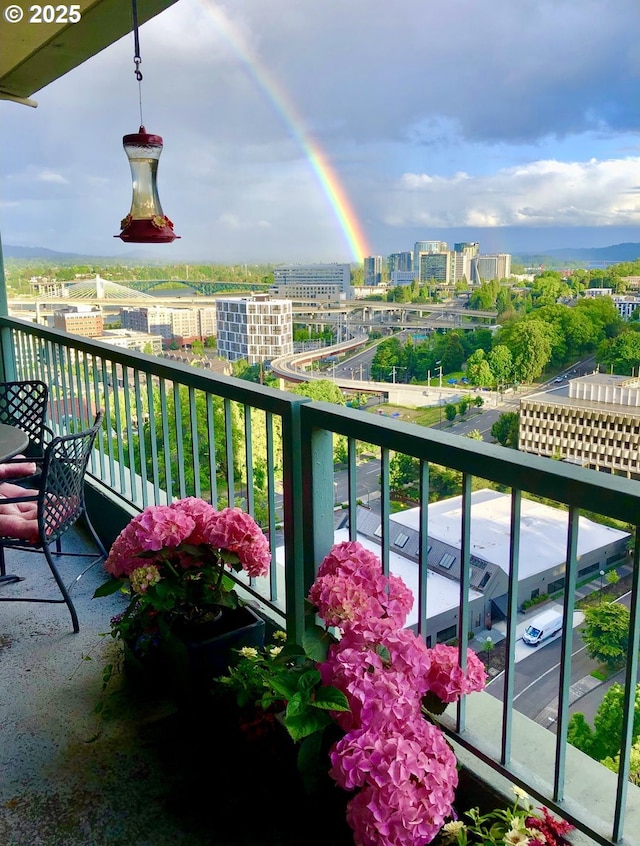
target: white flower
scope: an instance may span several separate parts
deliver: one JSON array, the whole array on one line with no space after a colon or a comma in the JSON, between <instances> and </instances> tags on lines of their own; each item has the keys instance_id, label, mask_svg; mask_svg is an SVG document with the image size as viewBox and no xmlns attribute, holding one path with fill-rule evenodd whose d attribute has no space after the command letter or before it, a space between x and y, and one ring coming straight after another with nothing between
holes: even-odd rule
<instances>
[{"instance_id":1,"label":"white flower","mask_svg":"<svg viewBox=\"0 0 640 846\"><path fill-rule=\"evenodd\" d=\"M510 846L526 846L530 841L529 837L525 831L512 829L504 835L504 843Z\"/></svg>"},{"instance_id":2,"label":"white flower","mask_svg":"<svg viewBox=\"0 0 640 846\"><path fill-rule=\"evenodd\" d=\"M287 637L287 635L285 631L281 630L276 630L273 635L274 640L277 640L286 641Z\"/></svg>"},{"instance_id":3,"label":"white flower","mask_svg":"<svg viewBox=\"0 0 640 846\"><path fill-rule=\"evenodd\" d=\"M269 648L269 654L273 657L277 657L275 656L279 655L282 650L283 646L273 646Z\"/></svg>"},{"instance_id":4,"label":"white flower","mask_svg":"<svg viewBox=\"0 0 640 846\"><path fill-rule=\"evenodd\" d=\"M529 799L529 797L527 793L521 788L517 786L512 786L512 790L517 797L521 799Z\"/></svg>"},{"instance_id":5,"label":"white flower","mask_svg":"<svg viewBox=\"0 0 640 846\"><path fill-rule=\"evenodd\" d=\"M258 650L252 647L244 647L238 651L243 658L255 659L258 657Z\"/></svg>"},{"instance_id":6,"label":"white flower","mask_svg":"<svg viewBox=\"0 0 640 846\"><path fill-rule=\"evenodd\" d=\"M443 826L443 831L448 832L446 833L457 835L458 832L465 828L465 824L459 820L455 820L447 823Z\"/></svg>"}]
</instances>

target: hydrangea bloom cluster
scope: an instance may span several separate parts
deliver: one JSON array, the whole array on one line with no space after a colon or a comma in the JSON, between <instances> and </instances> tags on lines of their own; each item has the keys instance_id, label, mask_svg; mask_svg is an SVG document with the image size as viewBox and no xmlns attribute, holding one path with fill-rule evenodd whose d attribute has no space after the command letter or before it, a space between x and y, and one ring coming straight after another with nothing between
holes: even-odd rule
<instances>
[{"instance_id":1,"label":"hydrangea bloom cluster","mask_svg":"<svg viewBox=\"0 0 640 846\"><path fill-rule=\"evenodd\" d=\"M429 650L422 639L403 627L413 603L413 595L399 578L383 576L379 559L355 541L336 544L321 565L309 597L326 625L340 628L341 638L330 647L327 659L319 668L324 684L335 686L346 695L351 711L333 715L346 734L331 748L331 775L344 790L359 790L348 805L347 819L354 832L355 846L423 846L435 838L451 811L457 779L456 758L438 728L423 718L422 701L426 694L436 694L449 703L464 694L483 689L486 679L483 665L472 651L468 653L466 672L458 666L456 648L441 646Z\"/></svg>"},{"instance_id":2,"label":"hydrangea bloom cluster","mask_svg":"<svg viewBox=\"0 0 640 846\"><path fill-rule=\"evenodd\" d=\"M234 583L228 576L229 570L244 571L251 577L263 577L268 574L271 557L267 538L252 517L238 508L226 508L219 511L202 499L189 497L164 506L149 506L127 525L114 542L104 566L112 579L95 593L103 596L120 588L131 593L131 602L128 609L112 627L114 636L135 642L154 633L162 625L172 626L176 620L191 622L211 618L214 607L237 605Z\"/></svg>"},{"instance_id":3,"label":"hydrangea bloom cluster","mask_svg":"<svg viewBox=\"0 0 640 846\"><path fill-rule=\"evenodd\" d=\"M164 506L149 506L129 523L113 543L104 568L116 578L130 577L135 570L159 559L166 562L169 558L183 569L203 566L212 555L220 558L219 552L235 555L242 567L253 577L264 576L268 573L271 558L268 542L262 531L250 515L238 508L226 508L219 511L202 499L189 497Z\"/></svg>"}]
</instances>

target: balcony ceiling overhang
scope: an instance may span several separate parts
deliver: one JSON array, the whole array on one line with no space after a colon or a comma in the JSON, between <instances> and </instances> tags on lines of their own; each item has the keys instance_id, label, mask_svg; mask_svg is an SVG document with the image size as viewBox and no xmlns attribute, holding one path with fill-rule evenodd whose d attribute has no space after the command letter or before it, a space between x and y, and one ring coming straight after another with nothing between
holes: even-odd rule
<instances>
[{"instance_id":1,"label":"balcony ceiling overhang","mask_svg":"<svg viewBox=\"0 0 640 846\"><path fill-rule=\"evenodd\" d=\"M0 98L35 106L36 102L30 99L32 95L112 44L133 29L131 0L79 0L80 21L76 23L29 23L29 4L25 1L20 4L25 16L20 23L9 23L0 15ZM171 6L177 0L138 0L138 21L140 25ZM63 8L55 5L47 8L58 9Z\"/></svg>"}]
</instances>

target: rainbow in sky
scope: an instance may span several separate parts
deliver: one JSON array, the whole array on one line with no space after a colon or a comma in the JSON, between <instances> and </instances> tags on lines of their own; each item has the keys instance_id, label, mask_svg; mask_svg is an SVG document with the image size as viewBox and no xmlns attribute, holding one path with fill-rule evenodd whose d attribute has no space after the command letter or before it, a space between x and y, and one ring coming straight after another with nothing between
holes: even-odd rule
<instances>
[{"instance_id":1,"label":"rainbow in sky","mask_svg":"<svg viewBox=\"0 0 640 846\"><path fill-rule=\"evenodd\" d=\"M329 202L342 230L354 262L362 263L364 257L371 254L367 240L359 220L349 199L335 171L330 164L325 153L304 129L304 122L284 90L259 57L249 48L241 34L222 9L204 0L204 7L218 30L244 64L249 74L259 88L263 90L304 152Z\"/></svg>"}]
</instances>

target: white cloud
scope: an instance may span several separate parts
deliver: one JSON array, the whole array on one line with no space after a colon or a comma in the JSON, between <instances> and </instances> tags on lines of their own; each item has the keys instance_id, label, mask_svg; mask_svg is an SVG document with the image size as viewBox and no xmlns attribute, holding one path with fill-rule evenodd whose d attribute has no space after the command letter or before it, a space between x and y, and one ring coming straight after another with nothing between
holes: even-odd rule
<instances>
[{"instance_id":1,"label":"white cloud","mask_svg":"<svg viewBox=\"0 0 640 846\"><path fill-rule=\"evenodd\" d=\"M62 174L46 169L44 169L35 175L35 180L42 182L60 184L69 184L69 182Z\"/></svg>"},{"instance_id":2,"label":"white cloud","mask_svg":"<svg viewBox=\"0 0 640 846\"><path fill-rule=\"evenodd\" d=\"M383 216L386 223L393 226L424 225L434 227L467 226L480 227L515 226L630 226L640 223L640 206L638 202L637 176L640 168L640 156L623 159L600 161L593 159L586 162L566 162L544 160L502 169L491 175L474 176L458 173L449 178L405 172L394 189L391 202L387 199Z\"/></svg>"}]
</instances>

